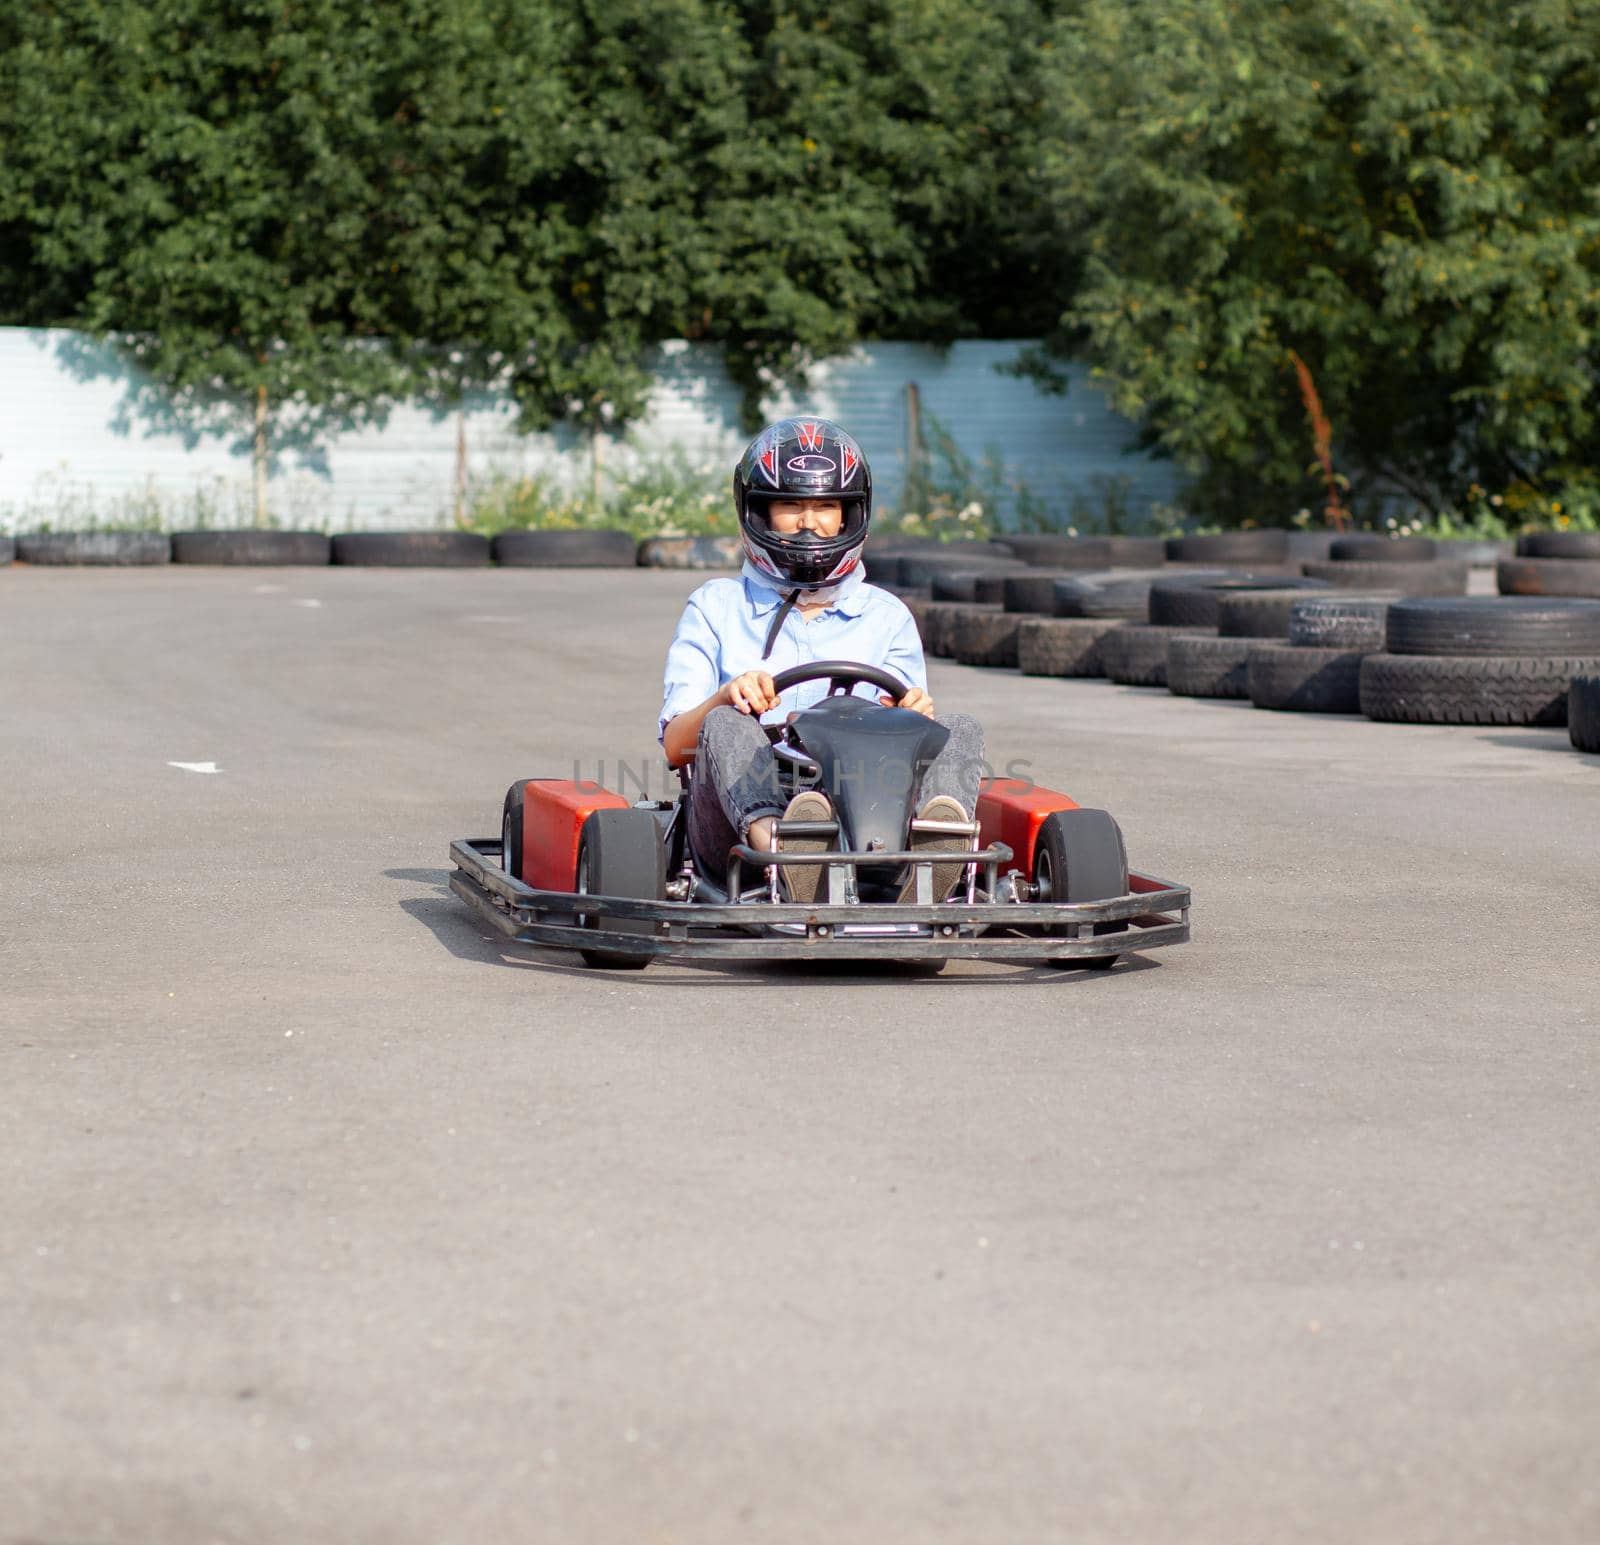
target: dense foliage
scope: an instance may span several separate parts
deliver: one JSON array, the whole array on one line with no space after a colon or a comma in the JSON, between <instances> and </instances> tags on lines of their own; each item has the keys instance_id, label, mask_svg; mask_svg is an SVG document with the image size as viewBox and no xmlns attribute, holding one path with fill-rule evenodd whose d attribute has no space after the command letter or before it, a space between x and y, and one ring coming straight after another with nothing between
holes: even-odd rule
<instances>
[{"instance_id":1,"label":"dense foliage","mask_svg":"<svg viewBox=\"0 0 1600 1545\"><path fill-rule=\"evenodd\" d=\"M398 397L449 399L474 385L509 388L527 426L623 427L644 406L653 344L673 336L718 342L753 414L764 389L860 338L1046 337L1039 369L1064 356L1088 359L1147 441L1196 471L1195 501L1215 519L1276 518L1321 496L1294 358L1303 360L1332 424L1332 452L1357 504L1394 491L1434 511L1504 505L1530 516L1600 502L1600 0L988 0L840 0L821 8L726 0L403 0L364 9L333 0L42 0L0 12L0 323L71 326L120 337L199 416L222 402L277 437L381 412Z\"/></svg>"},{"instance_id":2,"label":"dense foliage","mask_svg":"<svg viewBox=\"0 0 1600 1545\"><path fill-rule=\"evenodd\" d=\"M1334 427L1336 455L1361 490L1398 492L1430 509L1468 509L1493 489L1546 514L1600 494L1600 425L1596 394L1600 346L1600 5L1596 0L1323 0L1315 6L1284 6L1277 0L1087 0L1056 36L1054 101L1060 113L1041 157L1054 201L1069 217L1087 272L1059 318L1055 349L1091 358L1124 411L1146 423L1148 438L1198 469L1214 507L1233 516L1274 515L1315 498L1310 434L1289 351L1304 357Z\"/></svg>"},{"instance_id":3,"label":"dense foliage","mask_svg":"<svg viewBox=\"0 0 1600 1545\"><path fill-rule=\"evenodd\" d=\"M642 407L649 345L672 336L719 340L753 403L767 375L786 376L865 335L943 337L1042 326L1055 312L1052 245L1018 217L1017 145L1035 133L1040 92L1027 70L1048 4L1001 0L980 13L962 0L849 0L820 9L688 0L404 0L365 9L330 0L44 0L0 20L0 322L75 325L125 336L162 380L348 412L371 411L401 393L509 383L528 425L624 423Z\"/></svg>"}]
</instances>

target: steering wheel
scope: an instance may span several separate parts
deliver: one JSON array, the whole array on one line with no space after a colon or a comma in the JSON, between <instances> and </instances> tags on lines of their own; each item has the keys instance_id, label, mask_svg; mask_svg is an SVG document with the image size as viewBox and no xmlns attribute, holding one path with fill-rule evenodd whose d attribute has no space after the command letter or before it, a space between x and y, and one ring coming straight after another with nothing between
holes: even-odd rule
<instances>
[{"instance_id":1,"label":"steering wheel","mask_svg":"<svg viewBox=\"0 0 1600 1545\"><path fill-rule=\"evenodd\" d=\"M780 695L793 686L820 679L829 681L829 696L847 693L857 684L864 683L877 687L891 695L897 704L911 688L886 670L856 662L834 660L814 662L789 668L778 673L772 678L775 691Z\"/></svg>"}]
</instances>

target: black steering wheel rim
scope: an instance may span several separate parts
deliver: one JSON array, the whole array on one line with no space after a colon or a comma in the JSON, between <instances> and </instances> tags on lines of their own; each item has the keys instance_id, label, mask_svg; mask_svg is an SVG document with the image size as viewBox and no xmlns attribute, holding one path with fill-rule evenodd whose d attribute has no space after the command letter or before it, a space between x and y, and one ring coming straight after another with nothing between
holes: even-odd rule
<instances>
[{"instance_id":1,"label":"black steering wheel rim","mask_svg":"<svg viewBox=\"0 0 1600 1545\"><path fill-rule=\"evenodd\" d=\"M788 668L775 674L772 679L775 691L780 695L790 688L812 680L827 679L831 690L840 684L845 692L858 683L873 685L892 695L897 704L910 689L904 682L885 670L858 662L832 660L813 662Z\"/></svg>"}]
</instances>

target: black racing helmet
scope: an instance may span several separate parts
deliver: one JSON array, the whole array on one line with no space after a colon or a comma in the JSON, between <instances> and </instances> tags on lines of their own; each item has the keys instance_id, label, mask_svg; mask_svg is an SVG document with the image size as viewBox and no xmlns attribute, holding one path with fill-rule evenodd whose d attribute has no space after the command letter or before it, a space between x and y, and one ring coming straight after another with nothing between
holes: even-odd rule
<instances>
[{"instance_id":1,"label":"black racing helmet","mask_svg":"<svg viewBox=\"0 0 1600 1545\"><path fill-rule=\"evenodd\" d=\"M745 553L756 568L782 583L809 589L832 584L851 571L860 560L872 513L871 471L858 443L835 423L812 415L783 419L763 429L748 446L736 466L732 485ZM844 514L839 534L829 539L807 531L782 536L771 529L767 507L774 500L838 499Z\"/></svg>"}]
</instances>

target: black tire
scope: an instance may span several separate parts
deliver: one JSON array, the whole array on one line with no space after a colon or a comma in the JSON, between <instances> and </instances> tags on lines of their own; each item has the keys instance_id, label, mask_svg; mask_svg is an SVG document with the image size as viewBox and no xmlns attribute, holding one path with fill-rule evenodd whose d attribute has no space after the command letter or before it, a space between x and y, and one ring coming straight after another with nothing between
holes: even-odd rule
<instances>
[{"instance_id":1,"label":"black tire","mask_svg":"<svg viewBox=\"0 0 1600 1545\"><path fill-rule=\"evenodd\" d=\"M936 601L905 602L917 622L925 654L943 657L948 655L947 641L950 622L957 611L967 609L967 603Z\"/></svg>"},{"instance_id":2,"label":"black tire","mask_svg":"<svg viewBox=\"0 0 1600 1545\"><path fill-rule=\"evenodd\" d=\"M932 575L929 587L932 598L936 600L973 604L977 599L976 590L977 574L970 570L950 570L943 572L937 572Z\"/></svg>"},{"instance_id":3,"label":"black tire","mask_svg":"<svg viewBox=\"0 0 1600 1545\"><path fill-rule=\"evenodd\" d=\"M994 605L951 603L944 603L947 607L935 641L931 646L931 652L941 658L953 658L957 631L968 619L1003 616L999 607Z\"/></svg>"},{"instance_id":4,"label":"black tire","mask_svg":"<svg viewBox=\"0 0 1600 1545\"><path fill-rule=\"evenodd\" d=\"M1204 630L1135 623L1125 623L1104 636L1100 651L1104 674L1109 680L1122 685L1162 687L1167 686L1167 654L1169 641L1178 636L1207 636Z\"/></svg>"},{"instance_id":5,"label":"black tire","mask_svg":"<svg viewBox=\"0 0 1600 1545\"><path fill-rule=\"evenodd\" d=\"M1574 677L1600 672L1600 656L1564 658L1539 657L1415 656L1378 653L1366 656L1361 666L1360 697L1362 711L1372 719L1394 722L1452 724L1560 726L1567 722L1568 689Z\"/></svg>"},{"instance_id":6,"label":"black tire","mask_svg":"<svg viewBox=\"0 0 1600 1545\"><path fill-rule=\"evenodd\" d=\"M1302 566L1305 576L1324 580L1334 587L1367 591L1394 590L1404 595L1465 595L1471 568L1466 563L1437 560L1430 562L1370 562L1346 560L1325 562L1306 561Z\"/></svg>"},{"instance_id":7,"label":"black tire","mask_svg":"<svg viewBox=\"0 0 1600 1545\"><path fill-rule=\"evenodd\" d=\"M1047 569L1035 573L1006 576L1002 581L1002 604L1007 612L1045 616L1053 615L1056 604L1056 585L1058 580L1071 577Z\"/></svg>"},{"instance_id":8,"label":"black tire","mask_svg":"<svg viewBox=\"0 0 1600 1545\"><path fill-rule=\"evenodd\" d=\"M1329 558L1334 561L1397 562L1428 562L1438 556L1436 545L1432 539L1412 536L1357 535L1335 538L1330 545Z\"/></svg>"},{"instance_id":9,"label":"black tire","mask_svg":"<svg viewBox=\"0 0 1600 1545\"><path fill-rule=\"evenodd\" d=\"M1193 535L1168 538L1165 544L1166 557L1172 561L1247 565L1284 563L1288 556L1288 531L1279 529L1255 529L1206 535Z\"/></svg>"},{"instance_id":10,"label":"black tire","mask_svg":"<svg viewBox=\"0 0 1600 1545\"><path fill-rule=\"evenodd\" d=\"M501 835L501 866L508 875L519 880L523 878L524 834L524 790L527 779L521 779L511 785L507 792L503 805Z\"/></svg>"},{"instance_id":11,"label":"black tire","mask_svg":"<svg viewBox=\"0 0 1600 1545\"><path fill-rule=\"evenodd\" d=\"M1574 679L1569 689L1569 736L1575 749L1588 753L1600 753L1600 676L1581 676Z\"/></svg>"},{"instance_id":12,"label":"black tire","mask_svg":"<svg viewBox=\"0 0 1600 1545\"><path fill-rule=\"evenodd\" d=\"M1515 556L1531 558L1562 559L1600 559L1600 532L1535 531L1526 533L1517 539Z\"/></svg>"},{"instance_id":13,"label":"black tire","mask_svg":"<svg viewBox=\"0 0 1600 1545\"><path fill-rule=\"evenodd\" d=\"M1600 654L1600 600L1519 596L1500 597L1480 596L1460 598L1412 598L1394 602L1387 611L1386 653L1417 656L1555 656Z\"/></svg>"},{"instance_id":14,"label":"black tire","mask_svg":"<svg viewBox=\"0 0 1600 1545\"><path fill-rule=\"evenodd\" d=\"M579 893L634 899L659 900L665 895L665 858L659 822L652 811L628 808L595 811L585 820L580 840L576 886ZM641 969L648 965L652 956L612 950L585 949L580 952L588 966L605 969ZM635 920L602 917L597 924L608 931L651 937L657 930L653 923Z\"/></svg>"},{"instance_id":15,"label":"black tire","mask_svg":"<svg viewBox=\"0 0 1600 1545\"><path fill-rule=\"evenodd\" d=\"M331 561L331 538L325 534L307 531L230 530L226 531L191 531L174 533L171 539L173 563L215 566L327 566Z\"/></svg>"},{"instance_id":16,"label":"black tire","mask_svg":"<svg viewBox=\"0 0 1600 1545\"><path fill-rule=\"evenodd\" d=\"M382 567L476 567L489 565L490 543L487 537L476 533L448 530L444 531L377 532L342 533L333 538L333 561L336 565Z\"/></svg>"},{"instance_id":17,"label":"black tire","mask_svg":"<svg viewBox=\"0 0 1600 1545\"><path fill-rule=\"evenodd\" d=\"M918 554L903 556L900 563L900 581L906 584L931 584L937 575L948 573L1013 573L1022 571L1027 566L1014 556L994 554L986 551L970 552L963 551L959 553Z\"/></svg>"},{"instance_id":18,"label":"black tire","mask_svg":"<svg viewBox=\"0 0 1600 1545\"><path fill-rule=\"evenodd\" d=\"M864 556L863 569L869 582L882 588L893 588L900 583L900 556L896 554L880 554L869 550Z\"/></svg>"},{"instance_id":19,"label":"black tire","mask_svg":"<svg viewBox=\"0 0 1600 1545\"><path fill-rule=\"evenodd\" d=\"M1019 623L1017 635L1017 664L1022 673L1028 675L1081 678L1100 677L1105 674L1100 645L1107 634L1123 625L1121 621L1078 618L1022 618Z\"/></svg>"},{"instance_id":20,"label":"black tire","mask_svg":"<svg viewBox=\"0 0 1600 1545\"><path fill-rule=\"evenodd\" d=\"M1223 637L1246 638L1287 638L1291 609L1308 593L1302 588L1291 587L1262 590L1224 591L1218 603L1218 633Z\"/></svg>"},{"instance_id":21,"label":"black tire","mask_svg":"<svg viewBox=\"0 0 1600 1545\"><path fill-rule=\"evenodd\" d=\"M1034 852L1034 878L1041 888L1040 900L1076 903L1118 898L1128 892L1129 880L1124 840L1120 829L1109 813L1094 808L1053 812L1040 825ZM1116 955L1051 961L1052 965L1069 968L1108 969L1116 963ZM1095 935L1127 932L1127 923L1096 923Z\"/></svg>"},{"instance_id":22,"label":"black tire","mask_svg":"<svg viewBox=\"0 0 1600 1545\"><path fill-rule=\"evenodd\" d=\"M1113 563L1111 538L1101 536L1029 535L1017 534L1004 537L1005 543L1018 557L1031 566L1043 566L1073 569L1103 568Z\"/></svg>"},{"instance_id":23,"label":"black tire","mask_svg":"<svg viewBox=\"0 0 1600 1545\"><path fill-rule=\"evenodd\" d=\"M1246 637L1194 637L1178 636L1169 641L1167 655L1167 685L1174 695L1211 698L1244 698L1248 696L1247 659L1257 640Z\"/></svg>"},{"instance_id":24,"label":"black tire","mask_svg":"<svg viewBox=\"0 0 1600 1545\"><path fill-rule=\"evenodd\" d=\"M743 561L743 550L740 538L733 536L700 536L696 537L663 537L647 538L639 544L636 560L639 567L696 570L738 569Z\"/></svg>"},{"instance_id":25,"label":"black tire","mask_svg":"<svg viewBox=\"0 0 1600 1545\"><path fill-rule=\"evenodd\" d=\"M1386 647L1386 612L1392 602L1401 598L1397 592L1377 595L1352 595L1336 594L1304 597L1291 605L1287 639L1292 645L1326 649L1352 649L1364 652L1380 652Z\"/></svg>"},{"instance_id":26,"label":"black tire","mask_svg":"<svg viewBox=\"0 0 1600 1545\"><path fill-rule=\"evenodd\" d=\"M1110 564L1117 567L1158 567L1165 559L1165 543L1162 538L1154 536L1111 536L1110 541Z\"/></svg>"},{"instance_id":27,"label":"black tire","mask_svg":"<svg viewBox=\"0 0 1600 1545\"><path fill-rule=\"evenodd\" d=\"M1515 558L1500 561L1496 567L1498 591L1504 595L1600 597L1600 560L1572 558Z\"/></svg>"},{"instance_id":28,"label":"black tire","mask_svg":"<svg viewBox=\"0 0 1600 1545\"><path fill-rule=\"evenodd\" d=\"M1215 629L1219 624L1221 599L1225 594L1247 591L1327 588L1314 581L1279 575L1232 574L1214 578L1198 579L1190 576L1157 579L1152 583L1149 600L1149 619L1155 625Z\"/></svg>"},{"instance_id":29,"label":"black tire","mask_svg":"<svg viewBox=\"0 0 1600 1545\"><path fill-rule=\"evenodd\" d=\"M1283 711L1358 714L1360 710L1360 669L1363 651L1333 647L1310 647L1278 642L1257 642L1250 652L1247 667L1247 687L1250 700L1258 708Z\"/></svg>"},{"instance_id":30,"label":"black tire","mask_svg":"<svg viewBox=\"0 0 1600 1545\"><path fill-rule=\"evenodd\" d=\"M1075 578L1055 580L1053 587L1055 600L1054 615L1058 617L1137 621L1147 621L1151 581L1134 579L1090 583Z\"/></svg>"},{"instance_id":31,"label":"black tire","mask_svg":"<svg viewBox=\"0 0 1600 1545\"><path fill-rule=\"evenodd\" d=\"M951 620L948 633L949 654L958 664L995 668L1015 668L1018 663L1018 631L1022 618L1002 611L974 607L964 609Z\"/></svg>"},{"instance_id":32,"label":"black tire","mask_svg":"<svg viewBox=\"0 0 1600 1545\"><path fill-rule=\"evenodd\" d=\"M637 542L628 532L618 529L587 529L583 530L515 530L502 532L493 539L491 556L499 565L521 567L633 567L637 565Z\"/></svg>"},{"instance_id":33,"label":"black tire","mask_svg":"<svg viewBox=\"0 0 1600 1545\"><path fill-rule=\"evenodd\" d=\"M46 566L148 566L166 564L171 560L171 541L166 534L144 531L112 531L108 532L73 532L54 534L24 534L16 538L16 558L25 563Z\"/></svg>"},{"instance_id":34,"label":"black tire","mask_svg":"<svg viewBox=\"0 0 1600 1545\"><path fill-rule=\"evenodd\" d=\"M1332 544L1338 533L1324 530L1307 531L1292 530L1287 533L1287 562L1295 565L1308 560L1325 561L1329 558Z\"/></svg>"}]
</instances>

